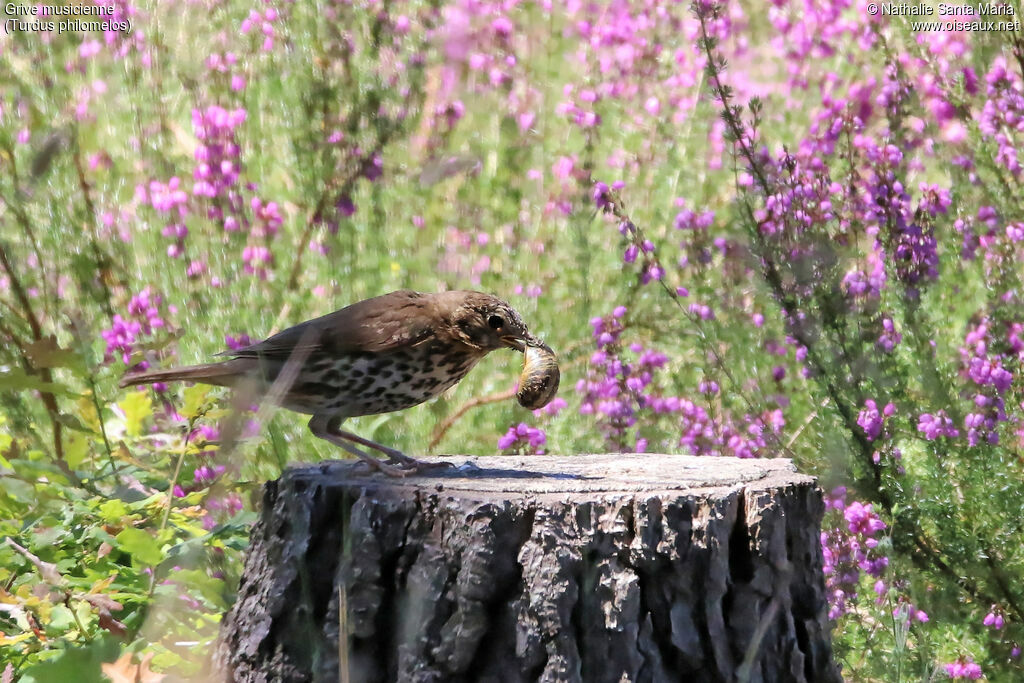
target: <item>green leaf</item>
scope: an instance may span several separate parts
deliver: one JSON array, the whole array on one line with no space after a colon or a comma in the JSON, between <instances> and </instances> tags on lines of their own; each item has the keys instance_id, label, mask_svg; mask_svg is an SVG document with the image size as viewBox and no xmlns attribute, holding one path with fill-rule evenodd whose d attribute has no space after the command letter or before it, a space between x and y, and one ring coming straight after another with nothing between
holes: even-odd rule
<instances>
[{"instance_id":1,"label":"green leaf","mask_svg":"<svg viewBox=\"0 0 1024 683\"><path fill-rule=\"evenodd\" d=\"M35 390L51 394L74 397L79 394L62 385L51 382L46 382L37 376L28 374L20 368L12 368L6 372L0 373L0 390L19 391Z\"/></svg>"},{"instance_id":2,"label":"green leaf","mask_svg":"<svg viewBox=\"0 0 1024 683\"><path fill-rule=\"evenodd\" d=\"M226 609L228 605L225 599L225 581L210 576L204 571L194 570L182 570L172 573L169 578L191 591L196 590L210 603L222 609Z\"/></svg>"},{"instance_id":3,"label":"green leaf","mask_svg":"<svg viewBox=\"0 0 1024 683\"><path fill-rule=\"evenodd\" d=\"M120 499L112 499L106 501L99 506L98 510L105 523L118 523L129 511L125 504Z\"/></svg>"},{"instance_id":4,"label":"green leaf","mask_svg":"<svg viewBox=\"0 0 1024 683\"><path fill-rule=\"evenodd\" d=\"M72 681L76 683L110 683L102 673L100 663L116 659L119 648L118 643L111 638L94 642L87 647L67 649L54 659L28 667L20 679L21 683L66 683Z\"/></svg>"},{"instance_id":5,"label":"green leaf","mask_svg":"<svg viewBox=\"0 0 1024 683\"><path fill-rule=\"evenodd\" d=\"M0 453L8 451L13 443L13 437L5 430L0 430ZM9 461L1 454L0 455L0 468L13 469L13 468ZM6 424L7 420L5 415L0 414L0 427L2 427Z\"/></svg>"},{"instance_id":6,"label":"green leaf","mask_svg":"<svg viewBox=\"0 0 1024 683\"><path fill-rule=\"evenodd\" d=\"M208 386L196 384L185 389L183 393L184 402L181 414L187 419L193 418L205 413L210 403L208 398L210 391Z\"/></svg>"},{"instance_id":7,"label":"green leaf","mask_svg":"<svg viewBox=\"0 0 1024 683\"><path fill-rule=\"evenodd\" d=\"M144 390L130 392L117 404L125 414L125 428L127 433L132 436L138 436L142 434L142 425L145 420L152 415L152 400L148 391Z\"/></svg>"},{"instance_id":8,"label":"green leaf","mask_svg":"<svg viewBox=\"0 0 1024 683\"><path fill-rule=\"evenodd\" d=\"M73 470L77 469L84 461L89 452L90 441L84 434L74 432L69 434L65 444L65 450L64 454L66 463Z\"/></svg>"},{"instance_id":9,"label":"green leaf","mask_svg":"<svg viewBox=\"0 0 1024 683\"><path fill-rule=\"evenodd\" d=\"M75 627L76 623L73 613L64 605L55 605L50 613L50 619L47 625L47 632L53 635L58 635L64 631Z\"/></svg>"},{"instance_id":10,"label":"green leaf","mask_svg":"<svg viewBox=\"0 0 1024 683\"><path fill-rule=\"evenodd\" d=\"M76 415L62 413L57 416L58 421L72 430L88 434L95 434L97 430L93 430L82 423Z\"/></svg>"},{"instance_id":11,"label":"green leaf","mask_svg":"<svg viewBox=\"0 0 1024 683\"><path fill-rule=\"evenodd\" d=\"M44 482L51 484L57 483L66 484L70 483L66 474L47 458L46 454L33 450L23 453L21 458L10 460L14 470L28 482L44 488Z\"/></svg>"},{"instance_id":12,"label":"green leaf","mask_svg":"<svg viewBox=\"0 0 1024 683\"><path fill-rule=\"evenodd\" d=\"M163 560L164 555L156 539L145 531L130 527L121 531L115 538L118 547L132 556L134 562L150 566L154 566Z\"/></svg>"},{"instance_id":13,"label":"green leaf","mask_svg":"<svg viewBox=\"0 0 1024 683\"><path fill-rule=\"evenodd\" d=\"M28 345L25 350L30 361L35 368L66 368L79 376L85 376L87 372L84 360L78 352L72 350L60 348L54 336L50 336Z\"/></svg>"},{"instance_id":14,"label":"green leaf","mask_svg":"<svg viewBox=\"0 0 1024 683\"><path fill-rule=\"evenodd\" d=\"M33 485L26 481L22 481L13 477L4 477L2 481L2 491L14 501L19 503L37 505L38 503L38 495Z\"/></svg>"}]
</instances>

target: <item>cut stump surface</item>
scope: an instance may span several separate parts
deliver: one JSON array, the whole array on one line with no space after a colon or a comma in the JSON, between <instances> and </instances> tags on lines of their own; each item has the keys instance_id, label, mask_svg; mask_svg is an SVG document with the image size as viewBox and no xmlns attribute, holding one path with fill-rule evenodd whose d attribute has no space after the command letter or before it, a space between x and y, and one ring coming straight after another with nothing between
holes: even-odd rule
<instances>
[{"instance_id":1,"label":"cut stump surface","mask_svg":"<svg viewBox=\"0 0 1024 683\"><path fill-rule=\"evenodd\" d=\"M265 488L262 514L254 530L237 601L223 624L215 662L229 681L374 681L457 682L784 681L826 683L841 680L832 660L819 535L823 503L813 477L798 474L787 459L752 460L649 454L449 458L458 468L404 479L387 478L346 462L292 468Z\"/></svg>"}]
</instances>

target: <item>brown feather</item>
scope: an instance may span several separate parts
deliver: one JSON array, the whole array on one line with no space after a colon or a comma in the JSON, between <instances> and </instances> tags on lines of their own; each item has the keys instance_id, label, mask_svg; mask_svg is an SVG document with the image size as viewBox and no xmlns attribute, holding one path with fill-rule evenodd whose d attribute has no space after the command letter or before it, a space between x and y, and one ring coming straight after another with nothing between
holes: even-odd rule
<instances>
[{"instance_id":1,"label":"brown feather","mask_svg":"<svg viewBox=\"0 0 1024 683\"><path fill-rule=\"evenodd\" d=\"M436 319L432 319L430 314L435 307L433 299L441 295L401 290L355 303L334 312L289 328L261 342L223 354L242 358L269 357L288 357L299 351L314 353L318 351L341 352L357 351L367 353L382 353L418 344L433 336Z\"/></svg>"},{"instance_id":2,"label":"brown feather","mask_svg":"<svg viewBox=\"0 0 1024 683\"><path fill-rule=\"evenodd\" d=\"M120 381L119 386L124 387L157 382L178 381L187 381L222 386L231 386L240 378L255 367L256 363L252 359L244 358L221 362L152 371L124 376Z\"/></svg>"}]
</instances>

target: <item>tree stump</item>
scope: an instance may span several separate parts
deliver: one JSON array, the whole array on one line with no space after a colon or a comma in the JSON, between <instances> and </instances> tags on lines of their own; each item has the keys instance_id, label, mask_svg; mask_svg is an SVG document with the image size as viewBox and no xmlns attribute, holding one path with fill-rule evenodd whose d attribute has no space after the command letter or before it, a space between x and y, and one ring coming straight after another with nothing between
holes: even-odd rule
<instances>
[{"instance_id":1,"label":"tree stump","mask_svg":"<svg viewBox=\"0 0 1024 683\"><path fill-rule=\"evenodd\" d=\"M349 463L296 467L265 487L262 515L254 530L237 601L225 621L214 660L226 679L237 681L593 682L648 681L841 681L832 659L818 533L824 505L813 477L797 474L788 459L751 460L649 454L453 458L459 469L401 479L368 474L363 466Z\"/></svg>"}]
</instances>

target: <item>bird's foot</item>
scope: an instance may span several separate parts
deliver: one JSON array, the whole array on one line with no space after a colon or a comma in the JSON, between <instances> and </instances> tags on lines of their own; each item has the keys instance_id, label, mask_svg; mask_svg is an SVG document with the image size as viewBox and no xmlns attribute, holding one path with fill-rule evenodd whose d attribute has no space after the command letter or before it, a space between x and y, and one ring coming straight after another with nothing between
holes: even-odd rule
<instances>
[{"instance_id":1,"label":"bird's foot","mask_svg":"<svg viewBox=\"0 0 1024 683\"><path fill-rule=\"evenodd\" d=\"M412 472L399 466L391 464L377 458L368 455L365 457L359 456L355 464L363 467L367 474L371 474L375 472L380 472L390 477L394 477L398 478L407 476ZM335 468L342 468L346 470L353 465L352 460L334 460L330 461L323 461L320 468L326 473L332 473Z\"/></svg>"},{"instance_id":2,"label":"bird's foot","mask_svg":"<svg viewBox=\"0 0 1024 683\"><path fill-rule=\"evenodd\" d=\"M426 461L417 459L407 455L399 450L371 442L367 441L375 449L387 456L386 462L409 471L411 473L416 473L442 469L454 468L455 464L444 461Z\"/></svg>"},{"instance_id":3,"label":"bird's foot","mask_svg":"<svg viewBox=\"0 0 1024 683\"><path fill-rule=\"evenodd\" d=\"M404 471L408 474L429 472L456 467L453 463L445 461L425 461L410 457L399 451L394 451L388 454L388 463L400 468Z\"/></svg>"},{"instance_id":4,"label":"bird's foot","mask_svg":"<svg viewBox=\"0 0 1024 683\"><path fill-rule=\"evenodd\" d=\"M373 471L378 471L390 477L404 477L423 472L454 467L452 463L440 461L430 462L416 459L406 455L400 451L340 429L340 422L338 418L320 415L314 415L309 424L312 433L338 446L355 456ZM356 446L356 444L376 451L386 456L388 460L382 460L373 456Z\"/></svg>"},{"instance_id":5,"label":"bird's foot","mask_svg":"<svg viewBox=\"0 0 1024 683\"><path fill-rule=\"evenodd\" d=\"M359 463L363 465L371 472L379 472L389 477L400 478L445 469L454 468L455 464L444 461L424 461L413 458L396 451L399 457L390 456L386 461L368 454L364 457L358 455Z\"/></svg>"},{"instance_id":6,"label":"bird's foot","mask_svg":"<svg viewBox=\"0 0 1024 683\"><path fill-rule=\"evenodd\" d=\"M363 464L367 465L372 470L379 471L387 476L397 478L405 478L415 471L398 464L393 464L371 456L369 459L362 459Z\"/></svg>"}]
</instances>

